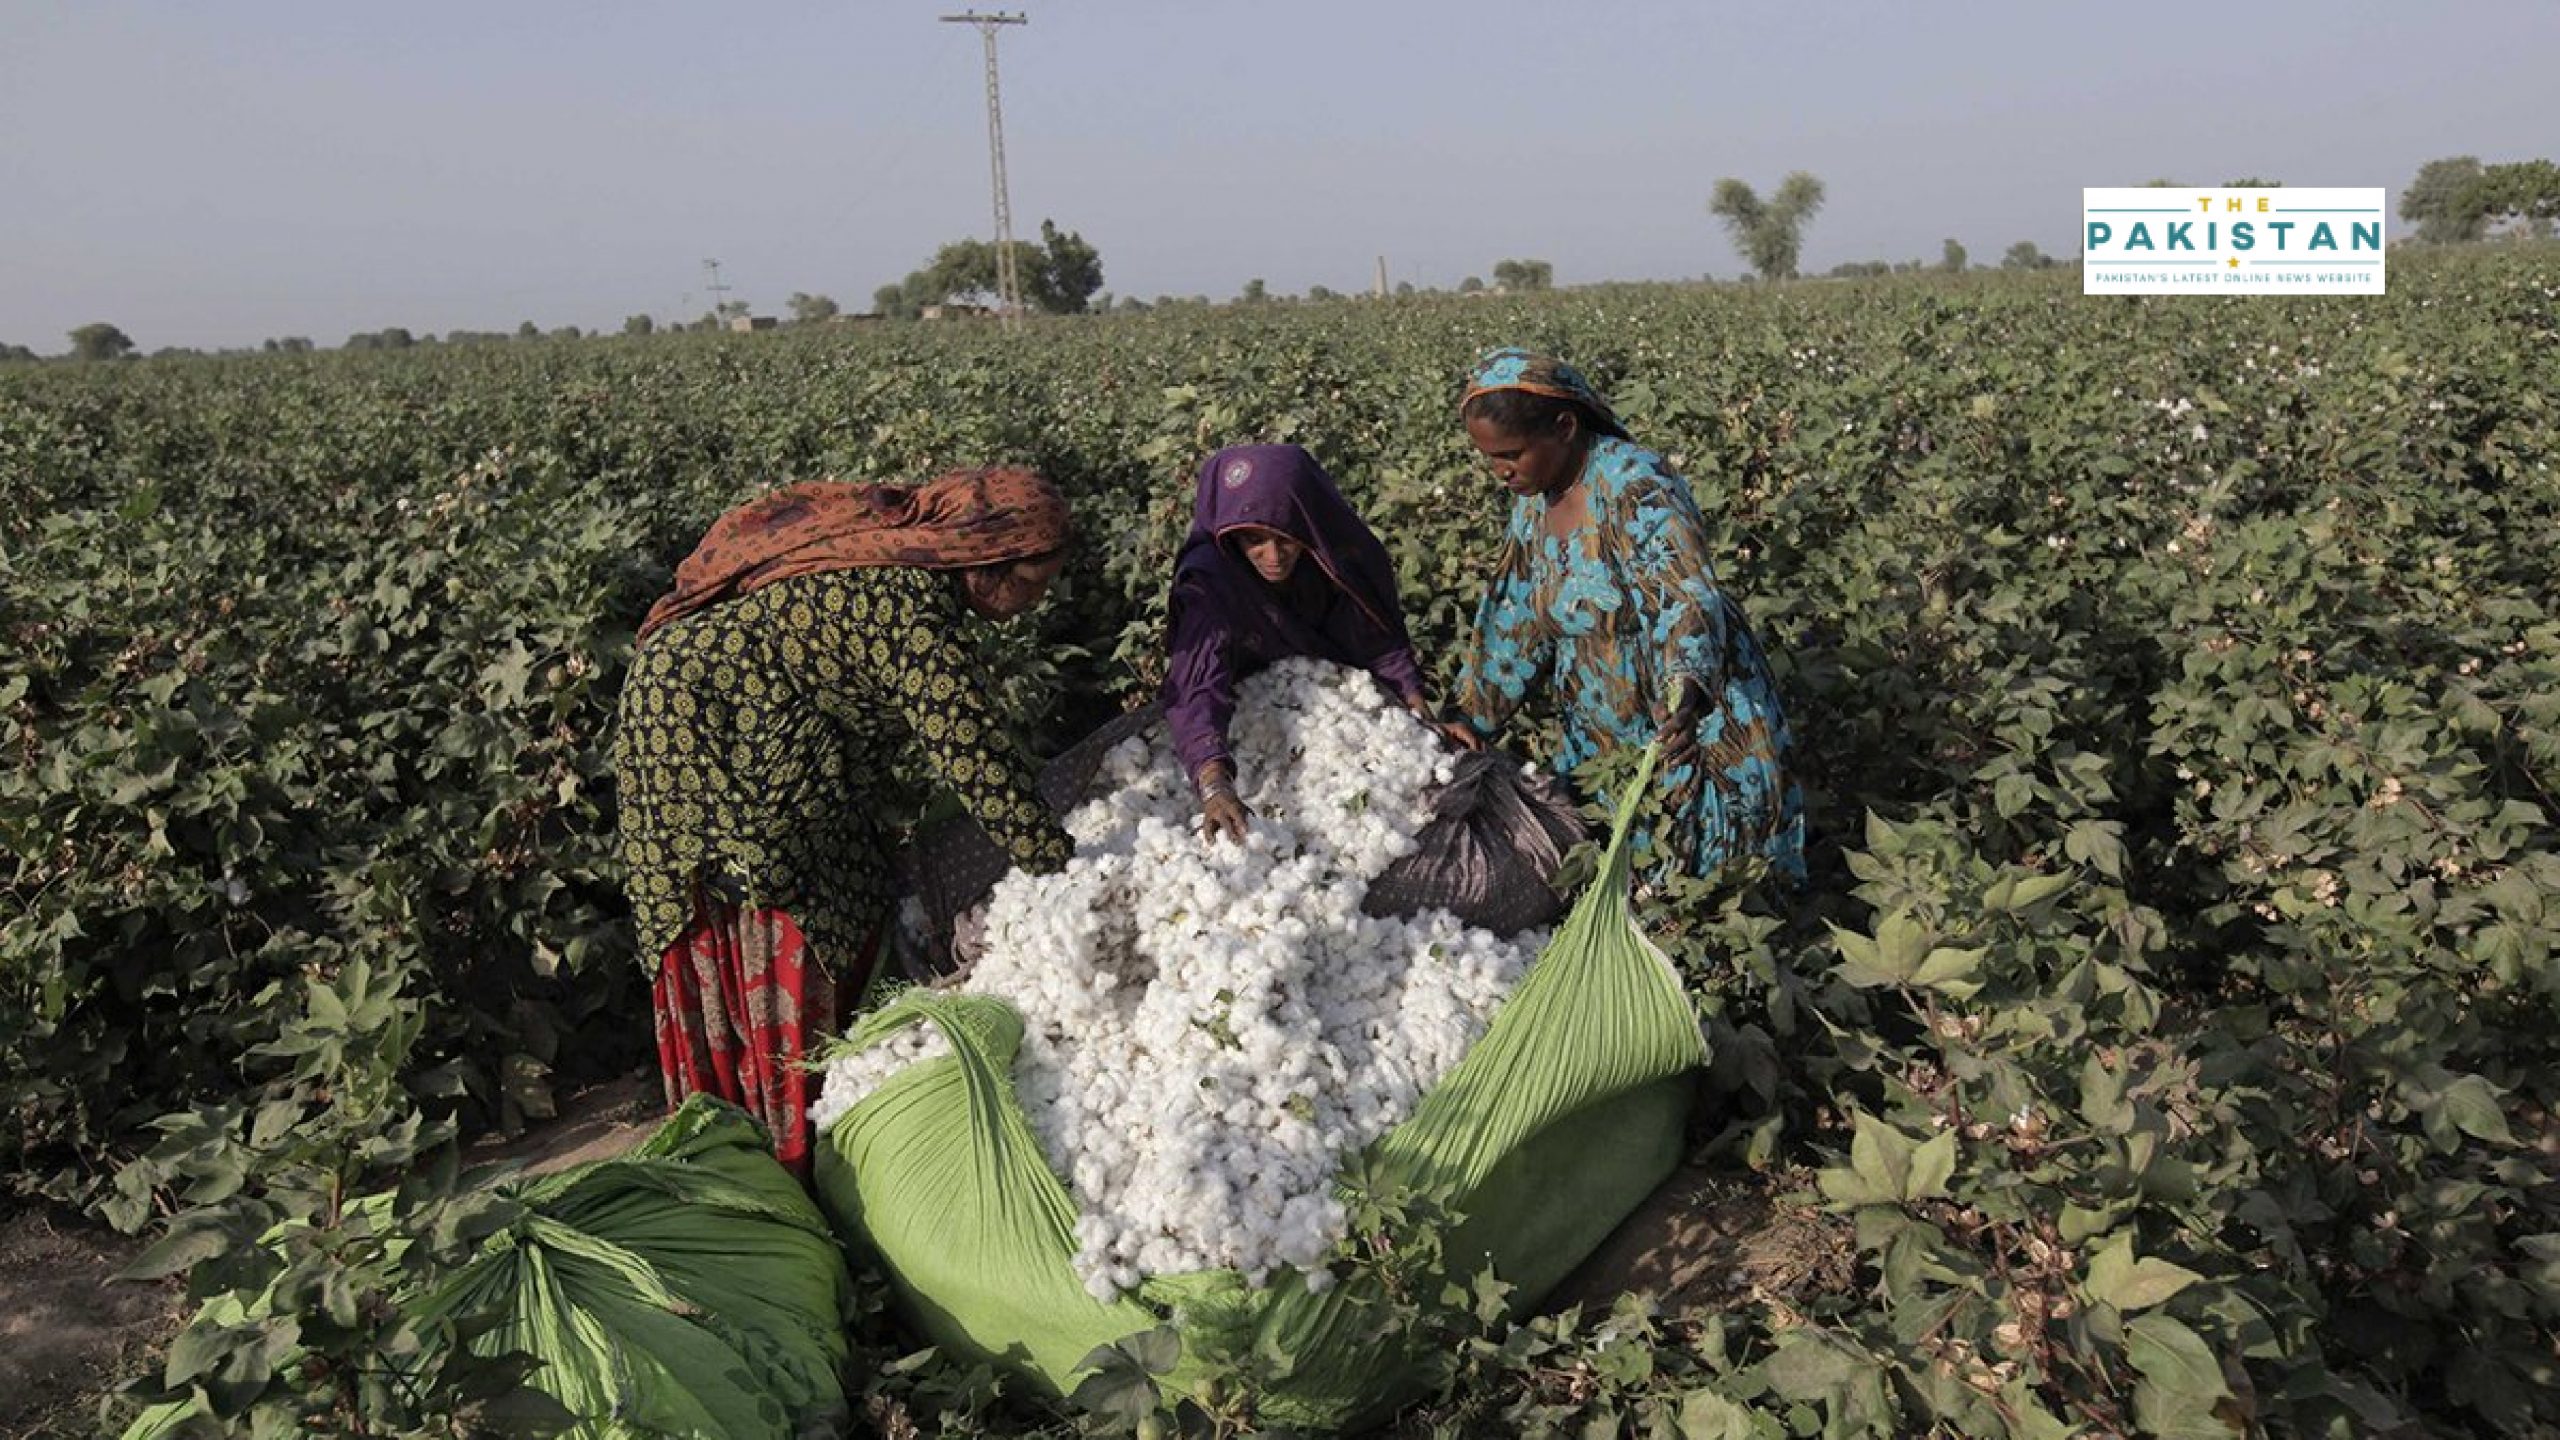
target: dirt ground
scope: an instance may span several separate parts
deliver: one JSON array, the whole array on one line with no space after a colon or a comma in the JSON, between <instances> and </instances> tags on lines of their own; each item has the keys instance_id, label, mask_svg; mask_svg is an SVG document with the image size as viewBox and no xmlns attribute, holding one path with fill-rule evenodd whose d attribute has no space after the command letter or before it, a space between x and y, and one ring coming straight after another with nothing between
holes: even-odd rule
<instances>
[{"instance_id":1,"label":"dirt ground","mask_svg":"<svg viewBox=\"0 0 2560 1440\"><path fill-rule=\"evenodd\" d=\"M1552 1312L1577 1304L1604 1309L1622 1292L1651 1291L1664 1311L1725 1309L1755 1297L1785 1300L1846 1289L1852 1280L1854 1248L1845 1220L1784 1201L1787 1191L1810 1189L1811 1176L1761 1176L1685 1167L1671 1177L1553 1292L1543 1308Z\"/></svg>"},{"instance_id":2,"label":"dirt ground","mask_svg":"<svg viewBox=\"0 0 2560 1440\"><path fill-rule=\"evenodd\" d=\"M484 1139L465 1149L465 1165L511 1160L523 1162L527 1173L542 1173L618 1155L637 1145L665 1116L661 1084L654 1067L589 1087L557 1101L557 1114L512 1140Z\"/></svg>"},{"instance_id":3,"label":"dirt ground","mask_svg":"<svg viewBox=\"0 0 2560 1440\"><path fill-rule=\"evenodd\" d=\"M139 1367L179 1328L184 1294L176 1281L137 1283L109 1279L144 1247L145 1240L120 1235L86 1218L42 1210L20 1210L0 1221L0 1437L86 1437L99 1433L97 1401L111 1388Z\"/></svg>"}]
</instances>

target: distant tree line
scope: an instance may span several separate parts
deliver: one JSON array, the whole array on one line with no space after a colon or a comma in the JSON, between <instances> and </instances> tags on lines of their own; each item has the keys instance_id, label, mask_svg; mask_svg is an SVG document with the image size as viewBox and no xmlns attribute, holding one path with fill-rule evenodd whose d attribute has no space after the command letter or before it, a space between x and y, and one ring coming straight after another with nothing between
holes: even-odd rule
<instances>
[{"instance_id":1,"label":"distant tree line","mask_svg":"<svg viewBox=\"0 0 2560 1440\"><path fill-rule=\"evenodd\" d=\"M2550 239L2560 221L2560 166L2543 159L2484 166L2475 155L2436 159L2423 166L2403 193L2397 210L2400 218L2417 226L2417 240L2428 243L2468 243L2502 233L2532 238Z\"/></svg>"},{"instance_id":2,"label":"distant tree line","mask_svg":"<svg viewBox=\"0 0 2560 1440\"><path fill-rule=\"evenodd\" d=\"M2549 239L2560 229L2560 166L2546 158L2485 165L2474 155L2428 161L2401 193L2396 211L2422 244L2459 244L2504 237ZM1790 172L1766 199L1738 177L1718 180L1709 203L1758 280L1795 278L1806 228L1826 200L1824 183L1807 171ZM1016 240L1014 256L1026 303L1043 313L1062 314L1211 306L1209 297L1159 294L1152 301L1104 293L1101 255L1079 235L1043 219L1039 244ZM942 246L930 263L873 295L878 315L914 318L931 306L990 306L998 294L996 247L971 238ZM586 338L575 324L547 330L526 319L513 332L452 330L441 337L394 326L348 335L342 349L394 350L434 344L463 345ZM1970 254L1959 240L1946 238L1937 260L1847 262L1825 273L1840 278L1967 270ZM113 323L93 322L68 331L72 361L113 361L137 355L135 340ZM724 301L693 321L660 322L645 312L628 316L619 330L625 336L718 330L751 312L747 301ZM1495 262L1491 289L1515 294L1551 290L1555 269L1545 260L1516 258ZM791 324L818 324L842 318L841 306L826 294L794 292L786 303ZM2034 241L2019 240L2001 255L2002 270L2039 270L2073 262L2045 254ZM272 354L306 354L317 348L307 336L265 339L257 351ZM1235 303L1250 305L1283 303L1259 276L1246 282ZM45 358L25 345L0 343L0 363L28 363ZM2254 176L2224 181L2218 188L2283 188L2281 181ZM1310 304L1349 298L1316 284L1303 297ZM1454 288L1461 295L1484 293L1486 280L1470 274ZM1393 287L1398 298L1435 293L1407 281ZM2150 188L2193 188L2170 178L2153 178ZM154 355L194 354L173 346Z\"/></svg>"}]
</instances>

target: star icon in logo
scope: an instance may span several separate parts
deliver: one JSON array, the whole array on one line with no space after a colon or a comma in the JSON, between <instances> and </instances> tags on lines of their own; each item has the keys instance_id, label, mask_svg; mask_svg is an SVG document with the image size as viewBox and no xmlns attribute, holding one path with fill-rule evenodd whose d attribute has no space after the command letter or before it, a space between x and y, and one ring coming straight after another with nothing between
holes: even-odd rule
<instances>
[{"instance_id":1,"label":"star icon in logo","mask_svg":"<svg viewBox=\"0 0 2560 1440\"><path fill-rule=\"evenodd\" d=\"M2235 255L2227 260L2228 267L2236 269L2240 261Z\"/></svg>"}]
</instances>

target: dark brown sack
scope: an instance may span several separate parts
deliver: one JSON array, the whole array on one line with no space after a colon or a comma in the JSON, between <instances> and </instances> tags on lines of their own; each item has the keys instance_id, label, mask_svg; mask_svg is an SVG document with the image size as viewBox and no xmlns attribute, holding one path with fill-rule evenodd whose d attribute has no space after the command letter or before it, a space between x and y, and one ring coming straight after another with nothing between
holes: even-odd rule
<instances>
[{"instance_id":1,"label":"dark brown sack","mask_svg":"<svg viewBox=\"0 0 2560 1440\"><path fill-rule=\"evenodd\" d=\"M1446 910L1468 924L1504 936L1551 923L1562 913L1565 899L1549 886L1565 855L1586 831L1570 797L1547 771L1525 771L1518 761L1493 750L1459 756L1452 779L1433 796L1431 815L1411 852L1394 863L1370 885L1362 907L1373 916L1402 916L1433 909Z\"/></svg>"}]
</instances>

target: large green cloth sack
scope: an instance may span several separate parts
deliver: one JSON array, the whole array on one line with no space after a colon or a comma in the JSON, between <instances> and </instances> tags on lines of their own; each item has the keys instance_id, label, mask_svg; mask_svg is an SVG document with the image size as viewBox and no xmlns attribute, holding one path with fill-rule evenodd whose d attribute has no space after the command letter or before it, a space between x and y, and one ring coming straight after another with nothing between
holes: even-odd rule
<instances>
[{"instance_id":1,"label":"large green cloth sack","mask_svg":"<svg viewBox=\"0 0 2560 1440\"><path fill-rule=\"evenodd\" d=\"M838 1241L798 1181L774 1159L768 1137L744 1111L697 1094L627 1155L529 1179L499 1181L526 1209L520 1219L432 1289L401 1298L403 1308L424 1319L462 1314L493 1303L504 1322L471 1342L478 1354L529 1353L545 1363L527 1379L586 1421L567 1434L579 1440L628 1440L675 1435L718 1440L777 1440L838 1430L847 1414L841 1376L850 1352L843 1319L851 1285ZM173 1431L186 1408L176 1403L149 1410L125 1432L125 1440L145 1440ZM208 1304L208 1317L232 1324L272 1312L264 1296L245 1307L229 1296ZM387 1215L390 1196L380 1194L356 1203Z\"/></svg>"},{"instance_id":2,"label":"large green cloth sack","mask_svg":"<svg viewBox=\"0 0 2560 1440\"><path fill-rule=\"evenodd\" d=\"M1416 1397L1429 1380L1428 1358L1382 1340L1383 1299L1365 1275L1313 1295L1293 1270L1258 1292L1227 1270L1157 1278L1110 1304L1091 1299L1074 1272L1076 1203L1045 1160L1015 1095L1010 1072L1024 1032L1020 1016L995 999L914 991L862 1022L847 1042L859 1049L926 1020L947 1034L954 1053L905 1067L829 1128L817 1151L819 1199L841 1226L876 1253L917 1325L948 1352L993 1360L1061 1395L1072 1390L1088 1353L1181 1316L1185 1352L1165 1382L1189 1393L1207 1377L1195 1342L1213 1328L1222 1344L1289 1358L1288 1371L1255 1396L1261 1421L1312 1430L1359 1428ZM1514 1307L1530 1308L1668 1176L1679 1160L1693 1070L1708 1059L1696 1013L1667 958L1635 928L1628 898L1630 805L1621 809L1601 871L1482 1038L1367 1157L1373 1175L1455 1196L1464 1221L1449 1239L1448 1271L1462 1279L1489 1262L1514 1288Z\"/></svg>"}]
</instances>

